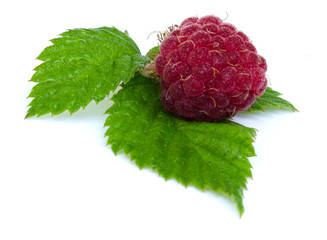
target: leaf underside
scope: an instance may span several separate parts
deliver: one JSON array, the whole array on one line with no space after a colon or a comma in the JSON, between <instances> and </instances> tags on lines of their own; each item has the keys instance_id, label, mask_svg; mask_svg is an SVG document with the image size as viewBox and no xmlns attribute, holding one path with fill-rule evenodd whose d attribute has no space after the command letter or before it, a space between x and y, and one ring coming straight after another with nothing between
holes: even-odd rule
<instances>
[{"instance_id":1,"label":"leaf underside","mask_svg":"<svg viewBox=\"0 0 327 240\"><path fill-rule=\"evenodd\" d=\"M243 195L243 189L246 189L247 178L251 176L251 165L247 158L256 155L252 145L256 133L255 129L246 127L227 120L216 123L190 122L179 119L164 111L159 99L160 87L152 80L137 74L129 83L123 84L122 89L112 97L114 104L105 112L109 115L104 125L109 127L104 135L108 137L108 142L115 154L122 151L129 156L141 168L150 168L156 171L165 179L174 179L186 186L191 185L203 190L208 190L225 193L235 201L241 215L244 210L242 199Z\"/></svg>"},{"instance_id":2,"label":"leaf underside","mask_svg":"<svg viewBox=\"0 0 327 240\"><path fill-rule=\"evenodd\" d=\"M291 103L284 99L278 96L282 95L282 94L274 90L269 87L268 86L265 92L261 97L257 98L252 106L247 110L248 112L259 111L263 111L271 109L281 109L293 111L293 112L298 111Z\"/></svg>"},{"instance_id":3,"label":"leaf underside","mask_svg":"<svg viewBox=\"0 0 327 240\"><path fill-rule=\"evenodd\" d=\"M91 100L98 102L104 99L110 92L115 90L120 83L129 81L137 69L145 64L145 59L140 53L140 51L134 41L124 33L115 28L102 27L94 29L75 29L62 33L61 36L50 41L54 44L45 49L36 59L45 61L35 68L35 72L30 81L37 82L28 97L35 98L31 101L26 117L39 116L49 113L55 115L63 112L67 110L72 114L81 108L85 108Z\"/></svg>"}]
</instances>

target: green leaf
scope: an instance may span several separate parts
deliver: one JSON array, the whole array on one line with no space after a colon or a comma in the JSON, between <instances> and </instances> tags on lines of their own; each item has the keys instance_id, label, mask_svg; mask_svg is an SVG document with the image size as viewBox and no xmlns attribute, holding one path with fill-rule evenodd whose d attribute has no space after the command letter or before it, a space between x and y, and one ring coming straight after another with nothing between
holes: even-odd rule
<instances>
[{"instance_id":1,"label":"green leaf","mask_svg":"<svg viewBox=\"0 0 327 240\"><path fill-rule=\"evenodd\" d=\"M104 125L109 127L105 134L108 138L108 142L115 154L122 151L129 156L141 168L150 168L166 179L174 179L186 186L191 185L203 190L225 193L235 201L241 215L244 210L242 199L243 191L246 187L247 178L251 176L251 165L247 158L256 155L252 145L256 133L255 129L246 127L230 121L225 121L216 123L190 122L179 119L164 111L159 99L160 88L155 81L137 74L130 82L122 85L122 89L112 97L114 104L105 112L109 115Z\"/></svg>"},{"instance_id":2,"label":"green leaf","mask_svg":"<svg viewBox=\"0 0 327 240\"><path fill-rule=\"evenodd\" d=\"M31 102L26 117L39 116L49 113L58 114L67 110L72 114L81 108L85 108L91 100L98 102L104 99L110 92L115 90L121 81L126 82L132 78L134 73L139 67L143 67L145 63L145 59L140 53L140 51L134 41L126 34L115 28L102 27L94 29L75 29L62 33L60 37L50 41L54 44L44 49L37 59L45 61L35 68L35 72L30 81L37 82L30 93L29 97L34 98Z\"/></svg>"},{"instance_id":3,"label":"green leaf","mask_svg":"<svg viewBox=\"0 0 327 240\"><path fill-rule=\"evenodd\" d=\"M278 92L273 90L269 87L268 86L265 92L261 97L257 98L252 106L247 110L248 112L259 111L264 111L270 109L281 109L293 111L298 111L291 103L284 99L278 96L282 95L282 94Z\"/></svg>"},{"instance_id":4,"label":"green leaf","mask_svg":"<svg viewBox=\"0 0 327 240\"><path fill-rule=\"evenodd\" d=\"M151 60L149 61L153 61L159 53L160 52L159 47L160 46L156 46L152 48L147 52L146 56Z\"/></svg>"}]
</instances>

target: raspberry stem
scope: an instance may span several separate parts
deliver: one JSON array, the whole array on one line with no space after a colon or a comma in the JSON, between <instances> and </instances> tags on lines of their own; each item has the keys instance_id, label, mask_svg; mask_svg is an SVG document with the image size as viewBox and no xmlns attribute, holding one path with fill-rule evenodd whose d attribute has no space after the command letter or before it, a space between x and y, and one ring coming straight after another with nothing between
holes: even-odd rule
<instances>
[{"instance_id":1,"label":"raspberry stem","mask_svg":"<svg viewBox=\"0 0 327 240\"><path fill-rule=\"evenodd\" d=\"M155 61L153 61L149 63L145 68L141 69L138 70L141 75L148 78L155 79L159 79L159 76L156 71L155 66Z\"/></svg>"}]
</instances>

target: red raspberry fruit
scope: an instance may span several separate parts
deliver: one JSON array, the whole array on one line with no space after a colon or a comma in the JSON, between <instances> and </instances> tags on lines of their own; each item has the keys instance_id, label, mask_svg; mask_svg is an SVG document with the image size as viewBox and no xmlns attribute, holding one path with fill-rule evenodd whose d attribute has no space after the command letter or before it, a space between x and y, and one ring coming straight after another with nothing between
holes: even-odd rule
<instances>
[{"instance_id":1,"label":"red raspberry fruit","mask_svg":"<svg viewBox=\"0 0 327 240\"><path fill-rule=\"evenodd\" d=\"M226 23L216 16L211 15L200 18L194 17L186 19L163 40L160 46L160 52L155 61L155 66L157 74L161 77L161 85L163 89L161 96L161 101L165 109L184 119L194 121L206 121L210 122L223 118L229 118L234 116L237 112L246 110L252 105L256 98L263 94L267 85L267 80L265 74L267 70L266 60L258 54L256 49L247 36L242 32L237 30L232 24Z\"/></svg>"}]
</instances>

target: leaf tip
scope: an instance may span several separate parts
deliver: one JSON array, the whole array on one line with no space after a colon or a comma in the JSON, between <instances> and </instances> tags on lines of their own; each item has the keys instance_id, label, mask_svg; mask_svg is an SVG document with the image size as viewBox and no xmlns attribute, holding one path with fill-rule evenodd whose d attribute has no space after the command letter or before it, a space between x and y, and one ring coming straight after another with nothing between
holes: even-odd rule
<instances>
[{"instance_id":1,"label":"leaf tip","mask_svg":"<svg viewBox=\"0 0 327 240\"><path fill-rule=\"evenodd\" d=\"M36 115L34 112L28 111L26 114L24 119L27 119L32 117Z\"/></svg>"},{"instance_id":2,"label":"leaf tip","mask_svg":"<svg viewBox=\"0 0 327 240\"><path fill-rule=\"evenodd\" d=\"M292 111L295 112L301 112L299 110L292 105L291 108Z\"/></svg>"},{"instance_id":3,"label":"leaf tip","mask_svg":"<svg viewBox=\"0 0 327 240\"><path fill-rule=\"evenodd\" d=\"M239 211L239 218L242 218L244 212L244 208L243 210L238 209Z\"/></svg>"}]
</instances>

